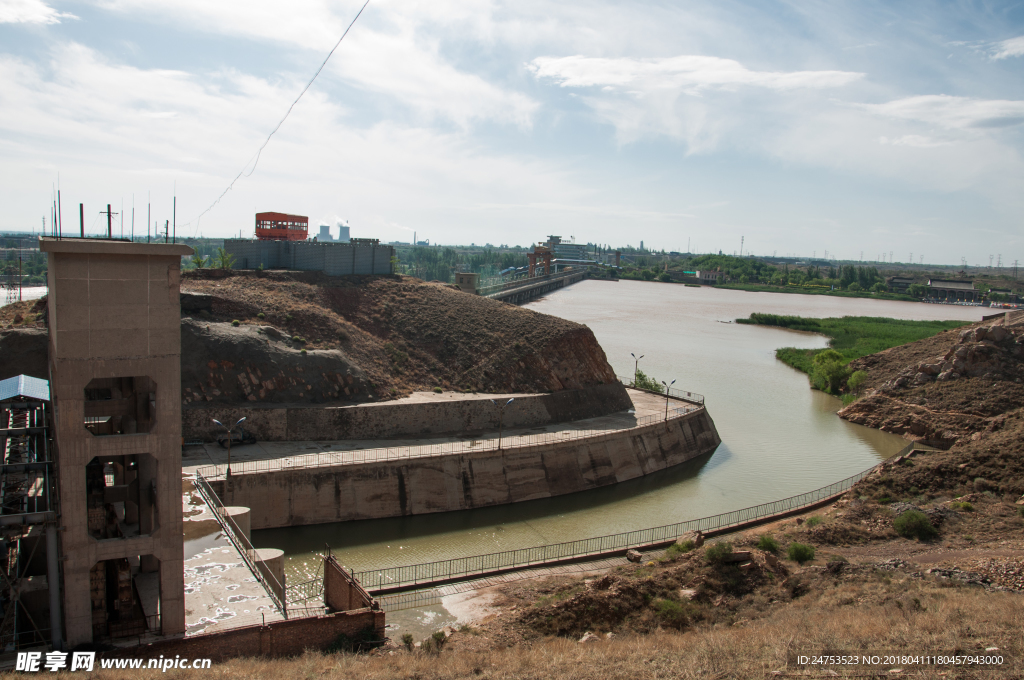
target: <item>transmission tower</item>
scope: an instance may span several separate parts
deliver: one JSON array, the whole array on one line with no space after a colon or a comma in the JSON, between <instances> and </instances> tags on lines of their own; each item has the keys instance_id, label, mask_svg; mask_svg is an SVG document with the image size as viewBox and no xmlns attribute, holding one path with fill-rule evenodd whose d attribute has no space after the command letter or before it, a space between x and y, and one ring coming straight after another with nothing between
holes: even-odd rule
<instances>
[{"instance_id":1,"label":"transmission tower","mask_svg":"<svg viewBox=\"0 0 1024 680\"><path fill-rule=\"evenodd\" d=\"M3 269L3 287L5 291L5 305L19 301L20 295L20 288L18 280L17 269L13 262L9 262Z\"/></svg>"}]
</instances>

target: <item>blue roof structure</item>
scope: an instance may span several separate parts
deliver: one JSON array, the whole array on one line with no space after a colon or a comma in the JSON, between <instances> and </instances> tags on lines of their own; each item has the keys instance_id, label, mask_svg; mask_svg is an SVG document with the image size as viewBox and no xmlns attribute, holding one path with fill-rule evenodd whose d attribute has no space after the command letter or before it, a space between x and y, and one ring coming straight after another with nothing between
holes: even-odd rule
<instances>
[{"instance_id":1,"label":"blue roof structure","mask_svg":"<svg viewBox=\"0 0 1024 680\"><path fill-rule=\"evenodd\" d=\"M0 402L23 398L50 402L50 390L48 380L22 375L0 381Z\"/></svg>"}]
</instances>

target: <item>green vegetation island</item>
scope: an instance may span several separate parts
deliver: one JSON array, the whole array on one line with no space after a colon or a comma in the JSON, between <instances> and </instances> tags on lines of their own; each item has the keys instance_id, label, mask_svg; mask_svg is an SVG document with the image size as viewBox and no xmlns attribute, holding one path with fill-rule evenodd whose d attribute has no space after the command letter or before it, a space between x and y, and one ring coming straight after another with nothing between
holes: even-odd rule
<instances>
[{"instance_id":1,"label":"green vegetation island","mask_svg":"<svg viewBox=\"0 0 1024 680\"><path fill-rule=\"evenodd\" d=\"M804 349L785 347L776 350L776 357L791 367L808 374L812 387L843 398L846 404L856 399L859 388L867 378L865 371L854 371L849 367L850 361L895 347L925 339L947 330L969 325L967 321L915 321L876 317L811 318L771 314L752 313L749 318L735 320L741 324L771 326L820 334L829 338L828 348Z\"/></svg>"}]
</instances>

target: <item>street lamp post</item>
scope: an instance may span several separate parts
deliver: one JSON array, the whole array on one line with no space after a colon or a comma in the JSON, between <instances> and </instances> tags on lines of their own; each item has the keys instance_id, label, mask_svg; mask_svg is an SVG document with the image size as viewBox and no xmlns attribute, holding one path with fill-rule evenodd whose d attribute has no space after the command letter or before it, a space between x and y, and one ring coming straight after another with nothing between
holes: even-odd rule
<instances>
[{"instance_id":1,"label":"street lamp post","mask_svg":"<svg viewBox=\"0 0 1024 680\"><path fill-rule=\"evenodd\" d=\"M667 422L667 416L669 400L669 390L676 381L675 379L669 383L665 384L665 381L661 381L665 389L666 400L665 405L666 403L665 410L665 419Z\"/></svg>"},{"instance_id":2,"label":"street lamp post","mask_svg":"<svg viewBox=\"0 0 1024 680\"><path fill-rule=\"evenodd\" d=\"M638 367L638 363L640 359L644 358L645 355L641 355L638 359L634 353L631 353L631 355L635 360L635 365L634 380L633 387L636 388L637 386Z\"/></svg>"},{"instance_id":3,"label":"street lamp post","mask_svg":"<svg viewBox=\"0 0 1024 680\"><path fill-rule=\"evenodd\" d=\"M490 400L495 406L499 408L499 430L498 449L500 452L501 448L503 422L503 415L505 408L513 402L515 398L510 398L504 405L500 405L493 399Z\"/></svg>"},{"instance_id":4,"label":"street lamp post","mask_svg":"<svg viewBox=\"0 0 1024 680\"><path fill-rule=\"evenodd\" d=\"M230 428L228 428L221 422L215 419L211 419L213 423L218 425L226 430L228 435L227 442L228 461L227 466L227 475L230 476L231 470L231 454L232 434L233 430L241 425L246 419L246 417L242 417Z\"/></svg>"}]
</instances>

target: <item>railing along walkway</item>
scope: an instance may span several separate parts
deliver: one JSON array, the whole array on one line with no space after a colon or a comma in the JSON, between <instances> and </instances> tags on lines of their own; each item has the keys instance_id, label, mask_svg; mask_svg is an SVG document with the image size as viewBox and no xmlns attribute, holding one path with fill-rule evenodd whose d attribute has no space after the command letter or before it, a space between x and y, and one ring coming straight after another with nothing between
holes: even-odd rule
<instances>
[{"instance_id":1,"label":"railing along walkway","mask_svg":"<svg viewBox=\"0 0 1024 680\"><path fill-rule=\"evenodd\" d=\"M687 531L717 532L763 522L826 502L848 491L853 485L873 472L876 466L824 487L791 497L721 514L645 529L548 545L426 563L358 572L354 575L367 591L373 594L385 594L424 586L435 585L523 568L574 560L601 557L633 548L645 549L669 545ZM915 447L912 442L894 457L903 456Z\"/></svg>"},{"instance_id":2,"label":"railing along walkway","mask_svg":"<svg viewBox=\"0 0 1024 680\"><path fill-rule=\"evenodd\" d=\"M236 524L231 516L225 511L225 507L217 494L210 486L206 478L201 474L197 472L195 480L195 487L206 502L212 513L221 526L223 531L242 557L250 571L266 592L284 617L288 619L288 611L286 599L278 596L278 592L285 593L285 589L270 572L260 569L257 564L257 551Z\"/></svg>"},{"instance_id":3,"label":"railing along walkway","mask_svg":"<svg viewBox=\"0 0 1024 680\"><path fill-rule=\"evenodd\" d=\"M494 451L499 449L499 439L448 442L429 445L394 447L327 452L253 461L232 462L231 474L247 474L306 468L328 467L394 460L443 456L473 452ZM517 449L597 438L619 433L629 433L656 423L669 421L684 417L702 409L703 397L699 395L689 398L683 396L669 395L690 405L670 406L665 413L656 413L636 419L632 427L619 429L607 429L567 430L531 435L506 436L502 441L502 449ZM226 466L214 465L200 468L197 473L207 480L223 478Z\"/></svg>"}]
</instances>

